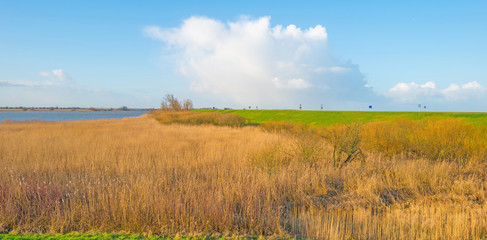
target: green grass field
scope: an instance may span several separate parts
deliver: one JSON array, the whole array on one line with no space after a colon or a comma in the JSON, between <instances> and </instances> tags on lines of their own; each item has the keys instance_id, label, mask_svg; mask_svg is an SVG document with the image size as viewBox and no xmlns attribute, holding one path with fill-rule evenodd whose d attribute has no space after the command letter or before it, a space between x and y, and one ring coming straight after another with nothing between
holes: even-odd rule
<instances>
[{"instance_id":1,"label":"green grass field","mask_svg":"<svg viewBox=\"0 0 487 240\"><path fill-rule=\"evenodd\" d=\"M462 113L440 112L386 112L364 111L308 111L286 110L194 110L201 112L209 112L213 111L225 113L232 113L241 116L254 123L259 123L267 121L282 121L301 122L307 124L313 124L319 126L327 126L340 123L361 122L361 123L383 121L399 119L416 119L418 120L431 117L442 118L454 118L463 119L474 124L487 126L487 113Z\"/></svg>"}]
</instances>

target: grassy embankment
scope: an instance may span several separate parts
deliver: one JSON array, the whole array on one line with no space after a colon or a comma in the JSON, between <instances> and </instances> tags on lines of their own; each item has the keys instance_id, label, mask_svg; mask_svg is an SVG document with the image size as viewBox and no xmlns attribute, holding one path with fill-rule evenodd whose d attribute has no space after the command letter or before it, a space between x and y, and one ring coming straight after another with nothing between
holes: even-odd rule
<instances>
[{"instance_id":1,"label":"grassy embankment","mask_svg":"<svg viewBox=\"0 0 487 240\"><path fill-rule=\"evenodd\" d=\"M336 124L341 124L355 122L357 121L361 123L387 121L403 119L418 120L434 117L440 119L456 119L465 120L466 122L487 126L487 113L461 113L439 112L387 112L365 111L308 111L286 110L193 110L199 112L208 112L231 113L242 117L255 123L258 123L272 121L288 121L298 123L312 124L318 126L328 126Z\"/></svg>"},{"instance_id":2,"label":"grassy embankment","mask_svg":"<svg viewBox=\"0 0 487 240\"><path fill-rule=\"evenodd\" d=\"M153 113L162 124L148 116L128 119L47 123L43 122L0 123L0 165L4 174L0 175L0 232L43 233L94 232L122 232L174 236L228 236L237 235L292 236L319 239L361 238L390 239L474 239L487 238L487 143L486 127L456 119L431 118L420 120L401 120L324 127L274 122L267 122L258 127L242 127L242 118L220 114L204 115L184 113ZM235 126L194 126L171 124L171 121L190 124L213 123Z\"/></svg>"}]
</instances>

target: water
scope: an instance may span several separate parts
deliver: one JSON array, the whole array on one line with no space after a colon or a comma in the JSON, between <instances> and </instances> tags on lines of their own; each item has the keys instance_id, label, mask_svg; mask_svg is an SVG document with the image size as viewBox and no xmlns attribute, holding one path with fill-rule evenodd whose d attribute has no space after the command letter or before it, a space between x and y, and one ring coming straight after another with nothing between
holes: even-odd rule
<instances>
[{"instance_id":1,"label":"water","mask_svg":"<svg viewBox=\"0 0 487 240\"><path fill-rule=\"evenodd\" d=\"M5 120L18 121L32 120L53 121L85 120L90 119L118 119L128 117L137 117L149 111L143 110L135 110L133 111L0 111L0 122Z\"/></svg>"}]
</instances>

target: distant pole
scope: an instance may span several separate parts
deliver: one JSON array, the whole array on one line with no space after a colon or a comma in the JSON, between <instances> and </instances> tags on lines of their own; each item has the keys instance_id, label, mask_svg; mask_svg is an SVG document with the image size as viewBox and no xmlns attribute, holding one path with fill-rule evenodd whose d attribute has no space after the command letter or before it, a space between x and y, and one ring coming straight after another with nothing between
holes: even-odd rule
<instances>
[{"instance_id":1,"label":"distant pole","mask_svg":"<svg viewBox=\"0 0 487 240\"><path fill-rule=\"evenodd\" d=\"M321 110L323 110L323 104L321 104Z\"/></svg>"},{"instance_id":2,"label":"distant pole","mask_svg":"<svg viewBox=\"0 0 487 240\"><path fill-rule=\"evenodd\" d=\"M299 110L303 109L302 108L301 104L299 104Z\"/></svg>"},{"instance_id":3,"label":"distant pole","mask_svg":"<svg viewBox=\"0 0 487 240\"><path fill-rule=\"evenodd\" d=\"M421 108L421 104L418 104L418 112L420 112Z\"/></svg>"}]
</instances>

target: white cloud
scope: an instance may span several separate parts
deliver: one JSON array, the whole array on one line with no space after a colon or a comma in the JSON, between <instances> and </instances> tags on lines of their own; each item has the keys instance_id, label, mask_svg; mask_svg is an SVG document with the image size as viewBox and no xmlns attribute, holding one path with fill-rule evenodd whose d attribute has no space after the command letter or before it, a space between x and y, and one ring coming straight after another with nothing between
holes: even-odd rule
<instances>
[{"instance_id":1,"label":"white cloud","mask_svg":"<svg viewBox=\"0 0 487 240\"><path fill-rule=\"evenodd\" d=\"M275 26L272 30L272 35L277 39L291 38L298 39L322 40L327 40L327 33L325 28L320 25L315 26L303 31L299 28L292 24L283 29L281 25ZM267 21L267 25L269 25L269 17L259 19L262 20Z\"/></svg>"},{"instance_id":2,"label":"white cloud","mask_svg":"<svg viewBox=\"0 0 487 240\"><path fill-rule=\"evenodd\" d=\"M328 35L325 28L320 25L303 29L291 24L285 27L280 25L271 26L269 16L256 19L243 18L237 21L224 23L220 21L203 17L192 17L185 20L179 28L165 29L155 26L144 27L145 35L163 42L170 47L168 51L175 56L175 72L190 79L190 89L199 93L221 96L239 104L264 104L277 107L293 106L307 102L317 105L325 102L345 106L346 102L361 101L374 95L370 89L365 87L366 83L357 66L348 62L341 62L332 56L328 43Z\"/></svg>"},{"instance_id":3,"label":"white cloud","mask_svg":"<svg viewBox=\"0 0 487 240\"><path fill-rule=\"evenodd\" d=\"M303 89L311 87L312 85L306 81L300 78L298 79L293 79L285 81L279 79L279 78L276 77L272 79L272 81L277 88L286 89Z\"/></svg>"},{"instance_id":4,"label":"white cloud","mask_svg":"<svg viewBox=\"0 0 487 240\"><path fill-rule=\"evenodd\" d=\"M479 99L486 98L487 90L487 88L486 88L477 82L473 81L468 83L458 86L460 85L454 84L450 85L449 87L441 91L447 100L452 101L459 101L473 99Z\"/></svg>"},{"instance_id":5,"label":"white cloud","mask_svg":"<svg viewBox=\"0 0 487 240\"><path fill-rule=\"evenodd\" d=\"M68 79L68 76L60 69L56 69L58 70L53 70L52 73L58 80L64 81Z\"/></svg>"},{"instance_id":6,"label":"white cloud","mask_svg":"<svg viewBox=\"0 0 487 240\"><path fill-rule=\"evenodd\" d=\"M428 101L433 102L451 102L468 101L478 99L486 99L487 89L476 81L473 81L462 85L452 84L448 87L444 89L438 88L434 82L427 82L423 84L418 84L414 82L408 83L398 83L387 92L384 94L388 97L398 102L402 102L407 103Z\"/></svg>"},{"instance_id":7,"label":"white cloud","mask_svg":"<svg viewBox=\"0 0 487 240\"><path fill-rule=\"evenodd\" d=\"M40 72L39 75L43 77L49 78L50 77L54 78L55 80L62 81L66 81L70 80L69 76L61 69L56 69L49 72Z\"/></svg>"}]
</instances>

